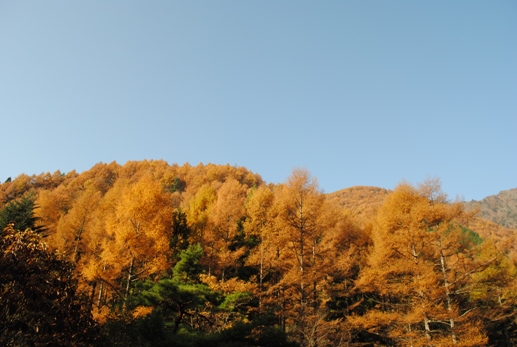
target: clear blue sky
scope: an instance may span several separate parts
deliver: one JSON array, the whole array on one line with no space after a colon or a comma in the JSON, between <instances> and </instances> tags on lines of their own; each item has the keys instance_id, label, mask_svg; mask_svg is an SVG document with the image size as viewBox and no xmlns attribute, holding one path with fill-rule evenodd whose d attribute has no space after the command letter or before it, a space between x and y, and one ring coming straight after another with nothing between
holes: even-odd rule
<instances>
[{"instance_id":1,"label":"clear blue sky","mask_svg":"<svg viewBox=\"0 0 517 347\"><path fill-rule=\"evenodd\" d=\"M392 188L403 179L415 184L429 177L439 177L450 198L479 199L517 186L517 1L504 1L302 1L196 1L0 1L0 108L2 157L0 161L0 179L57 170L83 172L99 162L163 159L170 163L212 163L245 166L271 183L283 182L294 167L305 167L316 177L325 193L360 184Z\"/></svg>"}]
</instances>

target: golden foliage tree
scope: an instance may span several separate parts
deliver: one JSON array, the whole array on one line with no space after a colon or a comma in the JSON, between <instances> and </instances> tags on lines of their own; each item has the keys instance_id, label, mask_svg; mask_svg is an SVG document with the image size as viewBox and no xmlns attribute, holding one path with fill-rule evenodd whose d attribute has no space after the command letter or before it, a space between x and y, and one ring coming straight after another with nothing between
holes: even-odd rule
<instances>
[{"instance_id":1,"label":"golden foliage tree","mask_svg":"<svg viewBox=\"0 0 517 347\"><path fill-rule=\"evenodd\" d=\"M68 211L61 219L56 232L56 238L59 238L64 244L63 249L67 250L70 254L71 260L77 263L81 255L87 251L84 239L91 237L90 233L92 226L95 222L95 212L101 199L101 192L96 189L93 185L90 185L76 198L72 206Z\"/></svg>"},{"instance_id":2,"label":"golden foliage tree","mask_svg":"<svg viewBox=\"0 0 517 347\"><path fill-rule=\"evenodd\" d=\"M281 313L287 328L302 345L310 345L318 336L309 333L321 315L322 304L325 298L324 292L328 262L328 243L324 242L330 229L334 227L331 216L327 216L325 212L325 200L319 189L316 179L305 169L295 169L285 184L278 188L274 209L276 210L275 225L277 232L276 243L281 276L278 282L270 290L278 296L281 306Z\"/></svg>"},{"instance_id":3,"label":"golden foliage tree","mask_svg":"<svg viewBox=\"0 0 517 347\"><path fill-rule=\"evenodd\" d=\"M257 269L256 280L257 285L258 311L262 312L264 303L265 295L271 285L278 282L279 266L278 255L278 245L275 245L276 238L272 211L275 197L271 188L266 186L262 186L252 191L245 205L247 217L244 224L244 230L248 236L256 239L258 244L251 250L247 260L247 264Z\"/></svg>"},{"instance_id":4,"label":"golden foliage tree","mask_svg":"<svg viewBox=\"0 0 517 347\"><path fill-rule=\"evenodd\" d=\"M469 298L470 291L476 286L472 275L483 271L495 258L484 260L477 258L476 237L461 228L457 221L465 214L460 203L448 203L437 181L429 181L416 188L408 184L400 184L386 200L379 210L372 234L373 247L369 260L369 266L363 271L357 284L359 289L367 296L370 306L365 314L353 316L348 320L355 326L377 336L382 340L410 346L441 346L445 345L474 346L484 345L487 340L480 321Z\"/></svg>"},{"instance_id":5,"label":"golden foliage tree","mask_svg":"<svg viewBox=\"0 0 517 347\"><path fill-rule=\"evenodd\" d=\"M208 219L208 227L204 236L204 243L209 251L209 272L217 276L223 281L233 275L228 273L231 267L235 269L240 258L244 255L245 247L239 243L239 233L242 232L240 226L244 216L244 202L246 198L247 188L234 179L230 178L223 183L217 192L217 198L212 207Z\"/></svg>"},{"instance_id":6,"label":"golden foliage tree","mask_svg":"<svg viewBox=\"0 0 517 347\"><path fill-rule=\"evenodd\" d=\"M170 192L165 191L160 183L148 175L143 175L138 181L132 184L128 184L126 179L119 180L107 194L101 203L103 225L98 225L94 228L97 238L90 241L90 248L98 251L85 260L84 275L90 281L100 281L99 294L100 299L110 291L115 299L126 299L130 293L133 282L137 279L143 279L166 270L170 267L169 244L172 231L171 227L173 210L170 204Z\"/></svg>"}]
</instances>

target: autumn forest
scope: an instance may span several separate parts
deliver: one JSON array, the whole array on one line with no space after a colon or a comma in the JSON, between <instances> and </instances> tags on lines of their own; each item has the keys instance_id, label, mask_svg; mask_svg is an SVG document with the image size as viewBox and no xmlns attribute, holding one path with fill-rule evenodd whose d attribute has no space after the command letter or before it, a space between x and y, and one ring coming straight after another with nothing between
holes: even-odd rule
<instances>
[{"instance_id":1,"label":"autumn forest","mask_svg":"<svg viewBox=\"0 0 517 347\"><path fill-rule=\"evenodd\" d=\"M402 182L391 191L372 187L355 187L329 194L322 193L315 178L306 169L295 169L282 184L265 183L259 175L241 167L226 165L180 165L159 161L130 161L123 165L99 163L86 172L48 173L7 179L0 187L0 345L13 346L370 346L512 346L517 343L517 259L515 231L480 218L477 210L467 208L463 202L448 199L436 178L414 185Z\"/></svg>"}]
</instances>

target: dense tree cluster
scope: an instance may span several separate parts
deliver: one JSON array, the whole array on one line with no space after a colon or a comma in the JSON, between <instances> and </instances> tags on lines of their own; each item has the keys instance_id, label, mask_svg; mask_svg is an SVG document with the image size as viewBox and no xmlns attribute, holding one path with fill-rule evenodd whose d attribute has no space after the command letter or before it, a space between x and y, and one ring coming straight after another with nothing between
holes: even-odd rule
<instances>
[{"instance_id":1,"label":"dense tree cluster","mask_svg":"<svg viewBox=\"0 0 517 347\"><path fill-rule=\"evenodd\" d=\"M48 250L47 245L41 241L41 236L29 229L23 231L15 230L11 223L4 230L0 238L0 344L6 346L87 346L95 341L95 323L91 316L89 302L78 293L73 271L73 265L59 253Z\"/></svg>"},{"instance_id":2,"label":"dense tree cluster","mask_svg":"<svg viewBox=\"0 0 517 347\"><path fill-rule=\"evenodd\" d=\"M363 187L347 195L324 195L308 171L297 168L283 184L268 184L245 168L226 165L170 165L162 161L99 164L84 173L21 175L0 185L0 221L7 225L3 237L1 266L16 270L17 274L1 273L3 316L0 338L5 345L31 346L30 336L54 333L54 345L64 344L61 333L97 346L497 346L511 346L517 341L516 310L516 260L512 238L507 233L504 243L459 202L450 202L442 192L438 181L431 180L415 187L404 182L390 191ZM16 286L43 292L44 301L27 304L27 291L20 293ZM42 236L25 228L45 231ZM375 195L369 205L369 193Z\"/></svg>"}]
</instances>

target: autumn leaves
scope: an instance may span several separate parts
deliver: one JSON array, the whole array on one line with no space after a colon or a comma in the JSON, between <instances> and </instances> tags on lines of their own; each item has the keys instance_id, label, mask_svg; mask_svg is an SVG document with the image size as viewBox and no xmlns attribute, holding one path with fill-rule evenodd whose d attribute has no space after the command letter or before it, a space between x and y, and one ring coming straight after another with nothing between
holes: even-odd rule
<instances>
[{"instance_id":1,"label":"autumn leaves","mask_svg":"<svg viewBox=\"0 0 517 347\"><path fill-rule=\"evenodd\" d=\"M488 260L480 260L477 253L481 251L458 223L464 213L459 203L449 204L439 190L439 186L432 187L425 185L418 189L406 184L401 184L386 200L378 212L372 234L373 246L368 261L368 266L362 271L356 284L358 289L362 291L376 303L363 315L354 315L349 320L352 325L356 324L369 331L383 336L399 344L416 346L431 345L451 345L478 346L486 343L486 337L480 329L480 312L475 312L475 308L469 297L477 285L474 275L484 270L495 258Z\"/></svg>"},{"instance_id":2,"label":"autumn leaves","mask_svg":"<svg viewBox=\"0 0 517 347\"><path fill-rule=\"evenodd\" d=\"M267 316L268 323L302 346L377 345L415 346L478 346L511 341L515 302L515 264L488 239L483 240L467 225L475 217L464 211L460 203L448 202L437 181L429 181L417 187L404 183L388 194L377 210L367 205L368 213L358 214L322 194L314 177L306 170L294 170L284 184L265 185L259 177L242 168L212 165L178 166L159 161L130 162L123 166L100 164L85 173L56 177L60 182L38 191L38 216L50 230L49 245L66 253L75 264L81 290L88 294L94 304L94 315L101 323L114 315L140 317L151 312L162 312L164 319L170 319L173 333L180 334L182 328L205 333L219 331L256 321L256 332L266 329L259 321ZM359 203L366 206L363 195Z\"/></svg>"}]
</instances>

